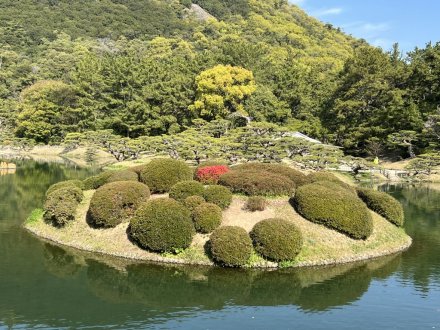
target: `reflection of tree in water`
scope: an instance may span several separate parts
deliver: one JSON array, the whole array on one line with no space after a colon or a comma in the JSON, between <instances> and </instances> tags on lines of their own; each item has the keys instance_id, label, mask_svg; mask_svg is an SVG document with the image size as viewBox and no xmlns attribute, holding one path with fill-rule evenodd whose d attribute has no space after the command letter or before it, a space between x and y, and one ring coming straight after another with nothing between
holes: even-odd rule
<instances>
[{"instance_id":1,"label":"reflection of tree in water","mask_svg":"<svg viewBox=\"0 0 440 330\"><path fill-rule=\"evenodd\" d=\"M320 311L349 304L358 299L367 291L371 280L376 277L385 278L395 271L400 261L399 256L382 260L382 263L370 266L366 263L318 269L305 269L270 271L244 270L180 266L168 266L139 264L129 266L123 272L99 262L89 261L87 275L89 287L94 294L103 300L114 303L139 303L154 309L165 311L175 308L187 308L196 307L214 310L220 309L229 304L252 306L296 305L305 310Z\"/></svg>"},{"instance_id":2,"label":"reflection of tree in water","mask_svg":"<svg viewBox=\"0 0 440 330\"><path fill-rule=\"evenodd\" d=\"M76 261L74 255L69 253L64 249L54 245L45 242L44 247L44 259L45 269L50 273L60 278L68 278L74 276L79 272L81 268L81 264Z\"/></svg>"},{"instance_id":3,"label":"reflection of tree in water","mask_svg":"<svg viewBox=\"0 0 440 330\"><path fill-rule=\"evenodd\" d=\"M401 279L407 283L412 283L416 289L424 294L428 293L433 283L440 285L440 192L440 186L426 185L415 186L404 185L400 186L388 186L388 189L392 195L401 201L404 206L406 222L405 229L409 235L413 238L413 243L409 250L405 252L399 274Z\"/></svg>"}]
</instances>

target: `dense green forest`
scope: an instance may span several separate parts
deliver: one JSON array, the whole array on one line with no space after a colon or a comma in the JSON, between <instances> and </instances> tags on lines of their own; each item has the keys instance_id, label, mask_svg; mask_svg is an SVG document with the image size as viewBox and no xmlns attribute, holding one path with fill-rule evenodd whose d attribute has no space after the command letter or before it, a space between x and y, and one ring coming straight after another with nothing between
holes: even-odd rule
<instances>
[{"instance_id":1,"label":"dense green forest","mask_svg":"<svg viewBox=\"0 0 440 330\"><path fill-rule=\"evenodd\" d=\"M250 121L256 128L251 131L258 135L262 126L282 132L299 131L326 142L343 147L346 153L357 156L411 157L437 151L440 146L440 111L438 107L440 95L440 44L429 44L423 49L416 49L408 54L401 54L397 45L389 53L371 46L309 16L286 0L192 0L214 17L202 20L199 8L187 0L78 0L0 0L0 136L2 144L27 143L59 143L103 131L128 139L142 139L143 143L157 144L156 137L170 137L174 141L204 132L211 137L224 136L229 129L244 126ZM241 130L229 143L234 143L250 132ZM262 141L260 148L268 146L267 141Z\"/></svg>"}]
</instances>

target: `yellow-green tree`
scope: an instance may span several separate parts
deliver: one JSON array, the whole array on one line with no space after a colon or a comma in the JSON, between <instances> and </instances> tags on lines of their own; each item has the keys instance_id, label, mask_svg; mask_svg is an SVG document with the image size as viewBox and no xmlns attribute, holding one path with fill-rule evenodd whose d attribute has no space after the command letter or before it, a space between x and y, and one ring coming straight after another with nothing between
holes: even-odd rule
<instances>
[{"instance_id":1,"label":"yellow-green tree","mask_svg":"<svg viewBox=\"0 0 440 330\"><path fill-rule=\"evenodd\" d=\"M218 65L200 73L196 78L197 91L196 96L196 101L188 109L201 117L208 120L224 118L230 114L236 112L246 115L243 104L246 99L256 90L255 80L252 72L243 68L226 65Z\"/></svg>"}]
</instances>

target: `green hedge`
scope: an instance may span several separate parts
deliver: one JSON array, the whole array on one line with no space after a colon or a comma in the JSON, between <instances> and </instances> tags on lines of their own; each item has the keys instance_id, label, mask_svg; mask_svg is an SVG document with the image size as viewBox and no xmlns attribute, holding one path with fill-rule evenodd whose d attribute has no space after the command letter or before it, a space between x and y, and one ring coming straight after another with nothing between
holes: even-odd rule
<instances>
[{"instance_id":1,"label":"green hedge","mask_svg":"<svg viewBox=\"0 0 440 330\"><path fill-rule=\"evenodd\" d=\"M192 180L190 181L183 181L179 182L176 184L171 188L169 196L174 199L178 201L183 202L187 197L194 196L203 196L204 190L204 185L197 181Z\"/></svg>"},{"instance_id":2,"label":"green hedge","mask_svg":"<svg viewBox=\"0 0 440 330\"><path fill-rule=\"evenodd\" d=\"M284 175L263 171L248 171L240 170L236 171L234 170L222 175L219 180L219 184L223 185L231 189L235 193L240 193L251 196L258 195L269 196L292 195L295 190L295 183Z\"/></svg>"},{"instance_id":3,"label":"green hedge","mask_svg":"<svg viewBox=\"0 0 440 330\"><path fill-rule=\"evenodd\" d=\"M218 206L214 204L210 203L202 203L194 209L192 214L195 227L196 231L202 233L209 233L220 226L222 219L222 209Z\"/></svg>"},{"instance_id":4,"label":"green hedge","mask_svg":"<svg viewBox=\"0 0 440 330\"><path fill-rule=\"evenodd\" d=\"M180 203L172 199L166 198L161 198L147 202L140 207L130 222L129 236L143 248L158 252L174 252L179 249L187 248L191 244L195 231L194 225L191 219L190 212Z\"/></svg>"},{"instance_id":5,"label":"green hedge","mask_svg":"<svg viewBox=\"0 0 440 330\"><path fill-rule=\"evenodd\" d=\"M80 180L68 180L66 181L62 181L54 184L50 186L46 192L46 196L47 196L54 191L62 188L71 187L76 187L82 190L84 189L84 183Z\"/></svg>"},{"instance_id":6,"label":"green hedge","mask_svg":"<svg viewBox=\"0 0 440 330\"><path fill-rule=\"evenodd\" d=\"M266 207L266 200L264 197L260 196L252 196L248 198L245 205L245 209L252 212L259 211L263 211Z\"/></svg>"},{"instance_id":7,"label":"green hedge","mask_svg":"<svg viewBox=\"0 0 440 330\"><path fill-rule=\"evenodd\" d=\"M357 191L359 197L366 203L367 207L379 214L392 223L400 227L404 225L404 213L402 205L396 199L384 192L378 191L371 189L362 188L358 188Z\"/></svg>"},{"instance_id":8,"label":"green hedge","mask_svg":"<svg viewBox=\"0 0 440 330\"><path fill-rule=\"evenodd\" d=\"M193 173L191 169L188 165L181 161L170 159L154 159L143 168L140 173L140 177L141 181L148 185L153 193L160 193L169 192L172 186L181 181L188 181L193 179Z\"/></svg>"},{"instance_id":9,"label":"green hedge","mask_svg":"<svg viewBox=\"0 0 440 330\"><path fill-rule=\"evenodd\" d=\"M330 182L338 185L342 187L347 189L353 193L356 194L356 189L348 184L342 181L337 177L333 174L329 172L316 172L309 174L306 178L306 184L314 183L319 182Z\"/></svg>"},{"instance_id":10,"label":"green hedge","mask_svg":"<svg viewBox=\"0 0 440 330\"><path fill-rule=\"evenodd\" d=\"M225 226L217 229L210 235L210 243L211 253L214 261L224 266L231 267L237 267L245 265L251 256L253 249L252 242L247 232L243 228L235 226Z\"/></svg>"},{"instance_id":11,"label":"green hedge","mask_svg":"<svg viewBox=\"0 0 440 330\"><path fill-rule=\"evenodd\" d=\"M261 221L255 225L250 234L255 250L266 258L275 261L290 261L295 259L295 258L301 250L303 243L302 235L299 229L292 223L283 219L274 218Z\"/></svg>"},{"instance_id":12,"label":"green hedge","mask_svg":"<svg viewBox=\"0 0 440 330\"><path fill-rule=\"evenodd\" d=\"M108 183L120 181L139 181L139 177L138 176L135 172L128 170L120 170L116 171L111 171L110 174L106 180L106 183Z\"/></svg>"},{"instance_id":13,"label":"green hedge","mask_svg":"<svg viewBox=\"0 0 440 330\"><path fill-rule=\"evenodd\" d=\"M193 212L196 207L203 203L205 203L205 199L203 197L199 196L189 196L184 200L183 204L187 207L190 212Z\"/></svg>"},{"instance_id":14,"label":"green hedge","mask_svg":"<svg viewBox=\"0 0 440 330\"><path fill-rule=\"evenodd\" d=\"M288 178L298 186L307 183L306 175L303 173L286 165L282 164L266 163L260 163L252 162L238 165L231 168L234 170L239 170L256 172L260 172L262 171L282 175Z\"/></svg>"},{"instance_id":15,"label":"green hedge","mask_svg":"<svg viewBox=\"0 0 440 330\"><path fill-rule=\"evenodd\" d=\"M373 224L371 215L367 207L358 197L336 183L333 186L329 185L323 185L321 181L311 184L305 185L298 188L294 197L291 201L298 212L304 217L310 221L323 224L330 228L340 231L355 239L363 239L367 238L371 235L373 228Z\"/></svg>"},{"instance_id":16,"label":"green hedge","mask_svg":"<svg viewBox=\"0 0 440 330\"><path fill-rule=\"evenodd\" d=\"M215 204L220 207L220 208L225 209L229 207L232 201L232 192L226 187L218 185L210 185L205 188L205 189L203 193L203 196L206 201L207 202Z\"/></svg>"},{"instance_id":17,"label":"green hedge","mask_svg":"<svg viewBox=\"0 0 440 330\"><path fill-rule=\"evenodd\" d=\"M112 172L108 171L106 171L93 176L89 177L84 180L83 181L84 186L84 190L93 190L97 189L107 183L108 178L112 175Z\"/></svg>"},{"instance_id":18,"label":"green hedge","mask_svg":"<svg viewBox=\"0 0 440 330\"><path fill-rule=\"evenodd\" d=\"M88 213L88 217L89 223L97 227L109 228L114 227L130 218L141 204L150 198L150 191L147 185L138 182L130 181L118 181L116 182L108 183L97 189L92 197Z\"/></svg>"},{"instance_id":19,"label":"green hedge","mask_svg":"<svg viewBox=\"0 0 440 330\"><path fill-rule=\"evenodd\" d=\"M60 227L64 226L69 222L75 219L76 210L83 197L83 192L77 187L73 186L67 186L69 187L60 188L53 191L47 195L46 200L44 206L44 219L48 222L55 226Z\"/></svg>"}]
</instances>

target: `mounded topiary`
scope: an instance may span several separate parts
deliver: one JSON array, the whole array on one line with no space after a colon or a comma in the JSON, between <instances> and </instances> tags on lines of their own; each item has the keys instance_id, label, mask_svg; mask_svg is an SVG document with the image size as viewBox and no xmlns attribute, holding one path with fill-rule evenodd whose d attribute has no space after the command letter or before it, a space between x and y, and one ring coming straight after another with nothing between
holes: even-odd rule
<instances>
[{"instance_id":1,"label":"mounded topiary","mask_svg":"<svg viewBox=\"0 0 440 330\"><path fill-rule=\"evenodd\" d=\"M205 188L205 189L203 193L203 196L206 201L207 202L215 204L221 208L221 209L225 209L229 207L232 201L232 192L226 187L218 185L210 185Z\"/></svg>"},{"instance_id":2,"label":"mounded topiary","mask_svg":"<svg viewBox=\"0 0 440 330\"><path fill-rule=\"evenodd\" d=\"M209 233L220 226L222 218L222 209L218 206L212 203L202 203L194 209L193 214L193 219L195 228L197 232L204 233Z\"/></svg>"},{"instance_id":3,"label":"mounded topiary","mask_svg":"<svg viewBox=\"0 0 440 330\"><path fill-rule=\"evenodd\" d=\"M398 201L387 193L371 189L363 188L358 188L357 191L359 197L364 201L368 208L374 211L379 214L392 223L399 227L403 226L404 222L404 213L403 208L399 201Z\"/></svg>"},{"instance_id":4,"label":"mounded topiary","mask_svg":"<svg viewBox=\"0 0 440 330\"><path fill-rule=\"evenodd\" d=\"M165 159L154 159L143 168L140 173L140 180L149 186L152 192L159 193L169 192L172 186L181 181L189 181L193 179L193 173L190 167L182 161L163 158Z\"/></svg>"},{"instance_id":5,"label":"mounded topiary","mask_svg":"<svg viewBox=\"0 0 440 330\"><path fill-rule=\"evenodd\" d=\"M306 180L305 184L320 182L330 182L334 184L336 184L342 187L347 189L353 193L356 194L356 189L348 184L342 181L337 177L333 174L329 172L317 172L309 174L306 178Z\"/></svg>"},{"instance_id":6,"label":"mounded topiary","mask_svg":"<svg viewBox=\"0 0 440 330\"><path fill-rule=\"evenodd\" d=\"M287 177L283 175L266 171L249 171L240 170L236 171L231 171L221 176L219 180L219 184L229 187L234 193L240 193L251 196L259 195L268 196L293 195L295 189L295 183Z\"/></svg>"},{"instance_id":7,"label":"mounded topiary","mask_svg":"<svg viewBox=\"0 0 440 330\"><path fill-rule=\"evenodd\" d=\"M62 188L71 187L76 187L82 190L84 189L84 185L82 181L80 180L69 180L65 181L62 181L54 184L50 186L46 192L46 196L47 196L54 191Z\"/></svg>"},{"instance_id":8,"label":"mounded topiary","mask_svg":"<svg viewBox=\"0 0 440 330\"><path fill-rule=\"evenodd\" d=\"M373 223L371 214L365 204L354 194L348 190L336 184L332 187L328 185L323 185L321 181L311 184L305 185L298 188L292 202L298 212L304 217L310 221L326 225L328 227L339 231L355 239L366 239L371 235L373 228Z\"/></svg>"},{"instance_id":9,"label":"mounded topiary","mask_svg":"<svg viewBox=\"0 0 440 330\"><path fill-rule=\"evenodd\" d=\"M183 204L187 207L190 212L193 212L196 207L203 203L205 203L205 199L203 197L199 196L189 196L184 200Z\"/></svg>"},{"instance_id":10,"label":"mounded topiary","mask_svg":"<svg viewBox=\"0 0 440 330\"><path fill-rule=\"evenodd\" d=\"M245 209L252 212L265 210L266 206L266 200L264 197L260 196L252 196L248 198L245 205Z\"/></svg>"},{"instance_id":11,"label":"mounded topiary","mask_svg":"<svg viewBox=\"0 0 440 330\"><path fill-rule=\"evenodd\" d=\"M225 226L216 229L210 236L210 243L212 258L218 263L224 266L231 267L237 267L245 265L252 253L253 249L252 242L247 232L243 228L235 226Z\"/></svg>"},{"instance_id":12,"label":"mounded topiary","mask_svg":"<svg viewBox=\"0 0 440 330\"><path fill-rule=\"evenodd\" d=\"M262 163L252 162L250 163L246 163L238 165L233 167L234 170L255 171L264 171L285 176L295 183L298 186L302 185L307 182L306 175L303 173L284 164L266 163Z\"/></svg>"},{"instance_id":13,"label":"mounded topiary","mask_svg":"<svg viewBox=\"0 0 440 330\"><path fill-rule=\"evenodd\" d=\"M106 171L93 176L87 178L83 180L84 188L84 190L93 190L97 189L107 183L107 179L112 175L112 172L108 171Z\"/></svg>"},{"instance_id":14,"label":"mounded topiary","mask_svg":"<svg viewBox=\"0 0 440 330\"><path fill-rule=\"evenodd\" d=\"M111 173L106 180L106 183L108 183L120 181L139 181L138 173L137 175L134 171L126 170L120 170L116 171L109 172Z\"/></svg>"},{"instance_id":15,"label":"mounded topiary","mask_svg":"<svg viewBox=\"0 0 440 330\"><path fill-rule=\"evenodd\" d=\"M69 187L60 188L53 191L47 195L46 200L44 206L44 219L55 226L60 227L64 226L69 222L74 220L75 218L76 209L83 197L83 192L77 187L73 186L67 186Z\"/></svg>"},{"instance_id":16,"label":"mounded topiary","mask_svg":"<svg viewBox=\"0 0 440 330\"><path fill-rule=\"evenodd\" d=\"M191 219L190 213L186 207L180 203L170 198L160 198L148 202L144 204L136 211L135 215L130 221L129 236L143 248L158 252L174 252L179 249L187 248L191 244L195 231L194 225Z\"/></svg>"},{"instance_id":17,"label":"mounded topiary","mask_svg":"<svg viewBox=\"0 0 440 330\"><path fill-rule=\"evenodd\" d=\"M169 197L181 202L185 200L187 197L194 196L202 196L204 191L204 185L197 181L192 180L190 181L182 181L177 183L172 187L171 188L169 195Z\"/></svg>"},{"instance_id":18,"label":"mounded topiary","mask_svg":"<svg viewBox=\"0 0 440 330\"><path fill-rule=\"evenodd\" d=\"M150 198L150 191L147 185L138 182L130 181L118 181L116 182L108 183L97 189L92 197L88 213L89 222L94 226L108 228L114 227L130 218L141 204Z\"/></svg>"},{"instance_id":19,"label":"mounded topiary","mask_svg":"<svg viewBox=\"0 0 440 330\"><path fill-rule=\"evenodd\" d=\"M302 235L299 229L292 223L283 219L274 218L260 221L255 225L250 234L255 250L266 258L275 261L290 261L295 259L295 258L301 250L303 242Z\"/></svg>"}]
</instances>

